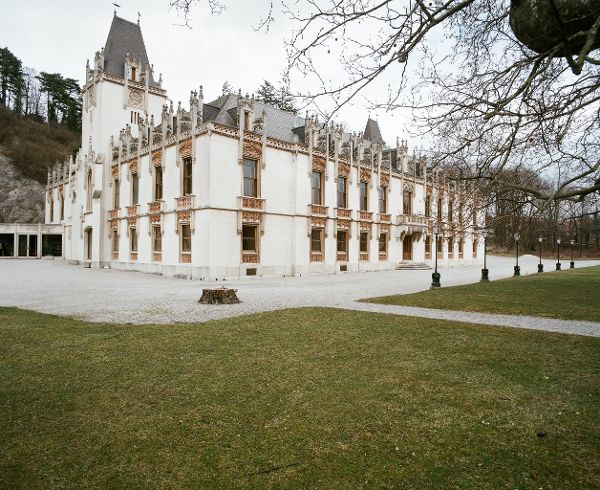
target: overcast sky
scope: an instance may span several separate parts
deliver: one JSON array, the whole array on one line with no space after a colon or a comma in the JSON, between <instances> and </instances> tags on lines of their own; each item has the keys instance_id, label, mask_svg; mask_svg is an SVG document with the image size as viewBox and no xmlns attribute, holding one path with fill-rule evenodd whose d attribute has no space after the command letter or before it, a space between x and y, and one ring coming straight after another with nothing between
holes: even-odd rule
<instances>
[{"instance_id":1,"label":"overcast sky","mask_svg":"<svg viewBox=\"0 0 600 490\"><path fill-rule=\"evenodd\" d=\"M142 29L148 55L157 75L163 73L163 86L175 103L180 99L187 108L190 90L203 84L206 102L220 96L222 84L226 80L236 89L241 88L243 93L253 93L265 78L277 86L285 65L284 39L289 37L292 25L281 12L274 11L275 20L268 33L257 32L252 28L267 15L269 0L227 0L228 8L219 15L212 15L204 2L200 2L193 10L190 29L179 26L183 21L176 11L169 10L169 0L114 0L121 6L117 10L119 16L136 22L140 11ZM94 53L104 46L113 16L112 0L31 0L9 3L0 19L0 46L9 48L24 64L40 71L57 72L83 82L87 58L93 60ZM371 116L379 120L383 136L388 144L394 145L396 137L406 138L407 116L397 112L393 114L375 113ZM367 103L359 102L354 107L344 110L338 118L355 131L363 131L368 116ZM303 79L292 79L292 88L302 88ZM409 141L409 148L418 145L418 141ZM340 68L339 77L345 76Z\"/></svg>"}]
</instances>

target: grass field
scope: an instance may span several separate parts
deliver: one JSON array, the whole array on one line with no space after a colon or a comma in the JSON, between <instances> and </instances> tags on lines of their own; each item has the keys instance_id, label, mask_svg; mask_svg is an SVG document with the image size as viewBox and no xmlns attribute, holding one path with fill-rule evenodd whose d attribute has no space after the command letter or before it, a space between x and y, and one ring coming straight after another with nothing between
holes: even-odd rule
<instances>
[{"instance_id":1,"label":"grass field","mask_svg":"<svg viewBox=\"0 0 600 490\"><path fill-rule=\"evenodd\" d=\"M448 287L406 295L398 295L364 299L364 302L466 311L527 315L562 319L585 320L600 322L600 267L589 267L516 277L483 283L478 283L461 286Z\"/></svg>"},{"instance_id":2,"label":"grass field","mask_svg":"<svg viewBox=\"0 0 600 490\"><path fill-rule=\"evenodd\" d=\"M287 310L192 325L148 326L94 324L9 308L0 309L0 488L350 488L600 488L600 339L331 309L303 309Z\"/></svg>"}]
</instances>

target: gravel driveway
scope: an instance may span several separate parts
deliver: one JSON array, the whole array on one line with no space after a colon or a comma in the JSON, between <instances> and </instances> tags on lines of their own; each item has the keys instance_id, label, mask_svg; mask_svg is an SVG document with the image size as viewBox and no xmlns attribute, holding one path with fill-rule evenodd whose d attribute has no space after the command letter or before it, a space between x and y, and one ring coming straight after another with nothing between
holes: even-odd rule
<instances>
[{"instance_id":1,"label":"gravel driveway","mask_svg":"<svg viewBox=\"0 0 600 490\"><path fill-rule=\"evenodd\" d=\"M306 306L322 306L451 319L471 322L543 329L588 335L600 336L600 323L546 320L531 318L456 312L418 308L356 303L355 300L367 297L422 291L429 288L432 271L390 271L307 276L294 278L246 278L238 280L213 282L178 279L127 271L88 269L68 264L61 260L0 260L0 277L3 285L0 306L16 306L46 313L61 314L96 322L149 323L195 322L283 308ZM202 305L197 302L203 287L219 287L223 285L237 288L241 303L237 305ZM480 277L480 266L440 269L443 286L477 282ZM490 256L488 262L491 280L512 275L514 259ZM538 258L524 255L520 260L523 275L536 272ZM577 261L577 266L598 265L600 261ZM545 270L554 270L554 261L545 261Z\"/></svg>"}]
</instances>

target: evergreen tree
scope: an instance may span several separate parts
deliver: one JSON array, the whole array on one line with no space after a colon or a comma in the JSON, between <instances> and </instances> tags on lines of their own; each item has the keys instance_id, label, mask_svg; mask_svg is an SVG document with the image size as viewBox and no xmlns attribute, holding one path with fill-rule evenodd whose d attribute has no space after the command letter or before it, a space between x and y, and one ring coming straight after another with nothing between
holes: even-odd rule
<instances>
[{"instance_id":1,"label":"evergreen tree","mask_svg":"<svg viewBox=\"0 0 600 490\"><path fill-rule=\"evenodd\" d=\"M13 107L16 112L21 113L24 82L23 77L22 62L7 48L0 48L0 104L6 107L10 107L10 101L12 95Z\"/></svg>"},{"instance_id":2,"label":"evergreen tree","mask_svg":"<svg viewBox=\"0 0 600 490\"><path fill-rule=\"evenodd\" d=\"M289 93L289 89L285 86L281 86L278 92L278 94L276 106L281 109L285 111L292 112L296 112L295 104L295 100L293 96Z\"/></svg>"},{"instance_id":3,"label":"evergreen tree","mask_svg":"<svg viewBox=\"0 0 600 490\"><path fill-rule=\"evenodd\" d=\"M269 105L278 106L278 98L277 91L273 85L268 81L264 80L263 84L259 87L256 93L256 99L259 101Z\"/></svg>"},{"instance_id":4,"label":"evergreen tree","mask_svg":"<svg viewBox=\"0 0 600 490\"><path fill-rule=\"evenodd\" d=\"M61 75L57 73L51 74L42 71L38 77L40 81L40 90L46 94L47 98L47 115L48 123L61 123L74 130L80 128L81 122L81 97L79 85L77 81L71 78L65 78Z\"/></svg>"}]
</instances>

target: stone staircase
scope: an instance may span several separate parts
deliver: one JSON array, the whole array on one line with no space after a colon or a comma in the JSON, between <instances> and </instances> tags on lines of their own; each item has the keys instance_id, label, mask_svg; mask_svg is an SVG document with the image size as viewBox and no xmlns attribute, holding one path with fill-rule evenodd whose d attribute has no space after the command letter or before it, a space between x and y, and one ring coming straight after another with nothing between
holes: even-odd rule
<instances>
[{"instance_id":1,"label":"stone staircase","mask_svg":"<svg viewBox=\"0 0 600 490\"><path fill-rule=\"evenodd\" d=\"M400 261L396 267L396 270L431 270L432 268L428 265L422 262L412 262L402 261L401 263Z\"/></svg>"}]
</instances>

